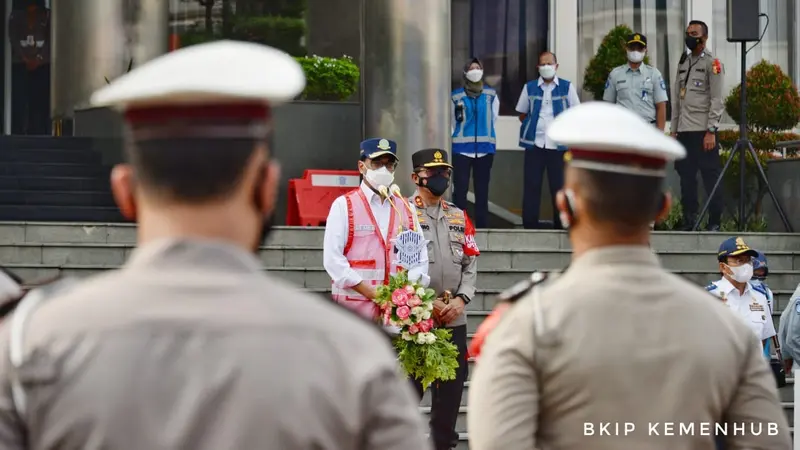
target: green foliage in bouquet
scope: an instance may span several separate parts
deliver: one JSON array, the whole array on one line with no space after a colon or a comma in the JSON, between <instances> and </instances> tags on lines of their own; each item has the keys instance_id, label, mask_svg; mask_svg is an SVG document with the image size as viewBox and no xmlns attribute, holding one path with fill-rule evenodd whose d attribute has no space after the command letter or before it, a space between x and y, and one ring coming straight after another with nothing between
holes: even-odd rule
<instances>
[{"instance_id":1,"label":"green foliage in bouquet","mask_svg":"<svg viewBox=\"0 0 800 450\"><path fill-rule=\"evenodd\" d=\"M800 96L791 78L782 71L780 66L763 60L757 64L751 67L746 74L747 90L747 118L749 128L758 131L781 131L791 129L800 121ZM741 89L740 83L730 93L725 102L725 109L729 116L738 124L741 119L740 101Z\"/></svg>"},{"instance_id":2,"label":"green foliage in bouquet","mask_svg":"<svg viewBox=\"0 0 800 450\"><path fill-rule=\"evenodd\" d=\"M602 100L605 89L606 82L611 71L616 67L627 63L626 41L633 32L627 25L622 24L615 27L606 35L599 46L595 55L590 61L585 70L583 87L587 92L591 92L594 99L598 101ZM645 56L644 60L644 64L650 64L649 56Z\"/></svg>"},{"instance_id":3,"label":"green foliage in bouquet","mask_svg":"<svg viewBox=\"0 0 800 450\"><path fill-rule=\"evenodd\" d=\"M296 58L303 68L307 81L306 87L301 96L301 100L332 101L342 101L351 97L357 90L360 78L360 69L348 55L341 58L332 58L315 56Z\"/></svg>"},{"instance_id":4,"label":"green foliage in bouquet","mask_svg":"<svg viewBox=\"0 0 800 450\"><path fill-rule=\"evenodd\" d=\"M390 319L392 323L400 325L401 331L400 335L394 339L394 346L398 354L398 360L402 369L408 377L420 381L424 390L436 381L446 381L455 379L459 356L466 357L465 355L459 355L457 347L450 341L451 330L430 328L429 333L421 332L411 332L412 327L416 327L423 322L429 322L436 294L434 290L424 288L420 285L409 281L407 271L403 270L390 278L388 285L378 287L375 302L383 313L381 317ZM412 314L403 319L398 313L399 307L393 302L393 294L397 291L410 290L410 286L413 290L409 295L420 300L419 304L412 308L422 314ZM425 337L433 339L428 341Z\"/></svg>"}]
</instances>

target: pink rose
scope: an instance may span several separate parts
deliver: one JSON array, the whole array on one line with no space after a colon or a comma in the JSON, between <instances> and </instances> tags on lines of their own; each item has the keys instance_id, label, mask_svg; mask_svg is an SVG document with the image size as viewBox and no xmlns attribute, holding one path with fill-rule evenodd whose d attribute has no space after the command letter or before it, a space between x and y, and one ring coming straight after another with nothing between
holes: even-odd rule
<instances>
[{"instance_id":1,"label":"pink rose","mask_svg":"<svg viewBox=\"0 0 800 450\"><path fill-rule=\"evenodd\" d=\"M408 293L403 289L396 289L392 294L392 302L397 306L403 306L407 304L409 297Z\"/></svg>"},{"instance_id":2,"label":"pink rose","mask_svg":"<svg viewBox=\"0 0 800 450\"><path fill-rule=\"evenodd\" d=\"M418 333L419 331L419 327L415 324L416 325L411 325L408 330L409 333L413 335Z\"/></svg>"},{"instance_id":3,"label":"pink rose","mask_svg":"<svg viewBox=\"0 0 800 450\"><path fill-rule=\"evenodd\" d=\"M411 309L407 306L401 306L397 308L396 313L399 319L403 320L407 319L410 315Z\"/></svg>"},{"instance_id":4,"label":"pink rose","mask_svg":"<svg viewBox=\"0 0 800 450\"><path fill-rule=\"evenodd\" d=\"M415 293L415 289L411 285L407 285L405 288L405 290L409 295L413 295Z\"/></svg>"},{"instance_id":5,"label":"pink rose","mask_svg":"<svg viewBox=\"0 0 800 450\"><path fill-rule=\"evenodd\" d=\"M433 326L432 319L428 319L420 322L419 327L422 332L429 332L432 328Z\"/></svg>"},{"instance_id":6,"label":"pink rose","mask_svg":"<svg viewBox=\"0 0 800 450\"><path fill-rule=\"evenodd\" d=\"M414 295L408 300L407 304L408 306L413 308L414 307L422 305L422 301L418 296Z\"/></svg>"}]
</instances>

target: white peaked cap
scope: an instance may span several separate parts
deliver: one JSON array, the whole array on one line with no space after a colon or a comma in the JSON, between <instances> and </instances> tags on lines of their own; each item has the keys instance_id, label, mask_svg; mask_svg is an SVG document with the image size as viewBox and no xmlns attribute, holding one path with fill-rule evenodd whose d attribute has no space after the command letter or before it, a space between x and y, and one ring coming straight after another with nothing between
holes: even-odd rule
<instances>
[{"instance_id":1,"label":"white peaked cap","mask_svg":"<svg viewBox=\"0 0 800 450\"><path fill-rule=\"evenodd\" d=\"M684 158L687 153L683 145L633 112L621 106L605 102L587 102L568 109L556 117L547 131L548 137L560 145L568 147L569 153L566 158L572 166L593 170L662 177L666 175L665 163Z\"/></svg>"},{"instance_id":2,"label":"white peaked cap","mask_svg":"<svg viewBox=\"0 0 800 450\"><path fill-rule=\"evenodd\" d=\"M91 98L92 106L127 110L131 108L243 102L248 103L262 102L266 105L273 106L292 100L305 88L305 76L299 63L286 53L268 46L252 43L223 40L210 43L196 45L168 53L143 64L96 91Z\"/></svg>"}]
</instances>

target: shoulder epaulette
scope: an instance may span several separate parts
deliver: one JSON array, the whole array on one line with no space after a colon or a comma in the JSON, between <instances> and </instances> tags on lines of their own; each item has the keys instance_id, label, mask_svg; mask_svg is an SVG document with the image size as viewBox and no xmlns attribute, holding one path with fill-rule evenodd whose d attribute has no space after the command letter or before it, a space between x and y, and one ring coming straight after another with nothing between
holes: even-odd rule
<instances>
[{"instance_id":1,"label":"shoulder epaulette","mask_svg":"<svg viewBox=\"0 0 800 450\"><path fill-rule=\"evenodd\" d=\"M544 272L533 272L529 278L514 285L510 288L498 294L497 299L496 299L498 303L502 302L513 303L528 294L535 286L539 285L548 279L548 274Z\"/></svg>"},{"instance_id":2,"label":"shoulder epaulette","mask_svg":"<svg viewBox=\"0 0 800 450\"><path fill-rule=\"evenodd\" d=\"M685 52L684 51L680 59L679 64L680 65L684 63L687 59L689 54Z\"/></svg>"},{"instance_id":3,"label":"shoulder epaulette","mask_svg":"<svg viewBox=\"0 0 800 450\"><path fill-rule=\"evenodd\" d=\"M39 303L60 294L64 293L72 287L78 284L79 280L72 278L62 278L40 286L35 287L16 299L7 302L0 306L0 318L4 318L14 312L24 299L32 295L40 297Z\"/></svg>"}]
</instances>

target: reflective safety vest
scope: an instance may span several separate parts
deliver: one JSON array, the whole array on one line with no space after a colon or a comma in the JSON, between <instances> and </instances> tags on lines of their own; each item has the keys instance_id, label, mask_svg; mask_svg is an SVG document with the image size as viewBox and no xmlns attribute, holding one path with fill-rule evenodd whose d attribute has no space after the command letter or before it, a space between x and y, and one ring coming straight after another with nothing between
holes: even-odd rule
<instances>
[{"instance_id":1,"label":"reflective safety vest","mask_svg":"<svg viewBox=\"0 0 800 450\"><path fill-rule=\"evenodd\" d=\"M526 83L529 100L529 110L520 128L520 138L519 145L526 149L532 149L535 145L537 127L544 94L544 90L538 83L538 79ZM553 109L553 116L557 116L565 110L569 108L569 102L568 97L570 85L570 81L559 78L558 83L551 93L551 98ZM558 146L558 150L566 150L565 146Z\"/></svg>"},{"instance_id":2,"label":"reflective safety vest","mask_svg":"<svg viewBox=\"0 0 800 450\"><path fill-rule=\"evenodd\" d=\"M345 195L348 214L348 233L343 253L352 268L362 277L363 283L372 285L373 287L388 284L390 275L396 274L401 268L391 263L393 245L392 240L397 236L399 229L398 214L392 210L386 239L384 239L373 214L366 196L360 187ZM332 285L332 298L337 302L370 320L377 320L380 312L376 304L352 289L342 288ZM405 217L399 220L405 220L405 228L411 229L413 225L413 218L406 209L401 207L402 198L394 196L393 200Z\"/></svg>"},{"instance_id":3,"label":"reflective safety vest","mask_svg":"<svg viewBox=\"0 0 800 450\"><path fill-rule=\"evenodd\" d=\"M478 97L469 97L463 88L453 91L451 98L456 116L455 127L452 136L452 153L457 154L486 154L495 153L496 147L496 139L493 108L493 104L497 96L496 91L486 86Z\"/></svg>"}]
</instances>

